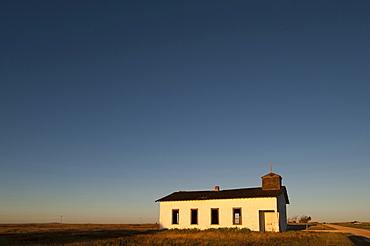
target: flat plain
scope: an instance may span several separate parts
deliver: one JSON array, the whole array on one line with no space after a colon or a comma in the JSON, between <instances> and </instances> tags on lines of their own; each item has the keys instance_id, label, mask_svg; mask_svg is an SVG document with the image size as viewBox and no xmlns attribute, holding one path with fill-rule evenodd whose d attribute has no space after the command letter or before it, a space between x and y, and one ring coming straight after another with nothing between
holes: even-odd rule
<instances>
[{"instance_id":1,"label":"flat plain","mask_svg":"<svg viewBox=\"0 0 370 246\"><path fill-rule=\"evenodd\" d=\"M89 245L169 245L216 245L229 245L233 246L246 245L274 246L285 245L299 245L306 246L313 245L317 246L336 245L369 245L358 238L350 234L300 231L289 231L281 233L273 233L253 232L247 229L233 229L227 228L204 230L158 230L158 224L0 224L0 245L68 245L72 246Z\"/></svg>"},{"instance_id":2,"label":"flat plain","mask_svg":"<svg viewBox=\"0 0 370 246\"><path fill-rule=\"evenodd\" d=\"M334 223L334 224L342 226L350 227L352 228L363 229L370 230L370 223L368 222L360 223L362 222L356 223L348 222L346 223Z\"/></svg>"}]
</instances>

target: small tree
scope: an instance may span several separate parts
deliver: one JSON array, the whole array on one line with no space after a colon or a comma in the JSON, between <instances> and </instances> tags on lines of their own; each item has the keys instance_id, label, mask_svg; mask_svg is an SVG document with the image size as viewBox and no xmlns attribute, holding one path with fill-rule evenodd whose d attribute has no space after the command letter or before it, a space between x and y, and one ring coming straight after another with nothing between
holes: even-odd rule
<instances>
[{"instance_id":1,"label":"small tree","mask_svg":"<svg viewBox=\"0 0 370 246\"><path fill-rule=\"evenodd\" d=\"M300 217L299 220L300 223L308 223L311 219L311 217L309 216L304 215Z\"/></svg>"},{"instance_id":2,"label":"small tree","mask_svg":"<svg viewBox=\"0 0 370 246\"><path fill-rule=\"evenodd\" d=\"M288 218L288 222L291 223L297 223L298 221L298 217L300 216L296 215L290 218Z\"/></svg>"}]
</instances>

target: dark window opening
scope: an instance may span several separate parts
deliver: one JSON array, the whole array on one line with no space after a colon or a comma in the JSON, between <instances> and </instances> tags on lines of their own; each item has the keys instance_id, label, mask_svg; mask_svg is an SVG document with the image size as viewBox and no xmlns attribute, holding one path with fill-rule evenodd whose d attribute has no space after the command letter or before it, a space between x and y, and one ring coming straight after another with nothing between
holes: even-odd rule
<instances>
[{"instance_id":1,"label":"dark window opening","mask_svg":"<svg viewBox=\"0 0 370 246\"><path fill-rule=\"evenodd\" d=\"M233 224L235 225L242 224L241 217L241 208L234 208L233 211Z\"/></svg>"},{"instance_id":2,"label":"dark window opening","mask_svg":"<svg viewBox=\"0 0 370 246\"><path fill-rule=\"evenodd\" d=\"M191 209L191 224L198 224L198 210L196 209Z\"/></svg>"},{"instance_id":3,"label":"dark window opening","mask_svg":"<svg viewBox=\"0 0 370 246\"><path fill-rule=\"evenodd\" d=\"M172 210L172 224L179 224L179 210Z\"/></svg>"},{"instance_id":4,"label":"dark window opening","mask_svg":"<svg viewBox=\"0 0 370 246\"><path fill-rule=\"evenodd\" d=\"M211 209L211 224L219 224L219 210L217 209Z\"/></svg>"}]
</instances>

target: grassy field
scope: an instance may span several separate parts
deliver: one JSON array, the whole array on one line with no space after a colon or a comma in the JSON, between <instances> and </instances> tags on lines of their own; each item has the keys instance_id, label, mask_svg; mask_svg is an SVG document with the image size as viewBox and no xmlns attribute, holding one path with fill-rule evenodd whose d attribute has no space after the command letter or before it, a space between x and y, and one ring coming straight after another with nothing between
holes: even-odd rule
<instances>
[{"instance_id":1,"label":"grassy field","mask_svg":"<svg viewBox=\"0 0 370 246\"><path fill-rule=\"evenodd\" d=\"M319 223L315 223L317 224L311 224L313 225L309 226L308 230L336 230L336 229L329 226L325 224Z\"/></svg>"},{"instance_id":2,"label":"grassy field","mask_svg":"<svg viewBox=\"0 0 370 246\"><path fill-rule=\"evenodd\" d=\"M0 245L68 245L72 246L91 245L164 245L196 245L200 246L207 245L228 245L232 246L245 245L263 246L296 245L313 245L317 246L336 245L365 245L359 239L346 234L313 232L291 231L280 233L274 233L252 232L247 229L217 229L201 231L197 230L168 230L158 231L158 225L152 224L133 224L129 225L121 224L114 225L102 224L0 224Z\"/></svg>"},{"instance_id":3,"label":"grassy field","mask_svg":"<svg viewBox=\"0 0 370 246\"><path fill-rule=\"evenodd\" d=\"M342 226L353 227L351 228L365 229L370 230L370 222L365 222L363 223L358 224L350 223L334 223L334 224Z\"/></svg>"}]
</instances>

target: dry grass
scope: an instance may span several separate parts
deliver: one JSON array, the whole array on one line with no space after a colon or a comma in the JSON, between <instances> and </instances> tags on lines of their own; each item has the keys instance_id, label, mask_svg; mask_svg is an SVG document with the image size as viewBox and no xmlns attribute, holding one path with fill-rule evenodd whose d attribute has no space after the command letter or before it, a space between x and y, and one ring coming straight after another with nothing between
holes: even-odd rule
<instances>
[{"instance_id":1,"label":"dry grass","mask_svg":"<svg viewBox=\"0 0 370 246\"><path fill-rule=\"evenodd\" d=\"M313 224L309 226L308 230L336 230L336 229L329 226L325 224L317 223L315 224Z\"/></svg>"},{"instance_id":2,"label":"dry grass","mask_svg":"<svg viewBox=\"0 0 370 246\"><path fill-rule=\"evenodd\" d=\"M348 235L340 234L293 231L281 233L272 233L252 232L247 229L240 230L236 229L231 229L207 230L203 231L195 230L170 230L158 231L158 225L151 224L137 225L139 224L125 225L89 224L23 224L15 225L9 224L7 225L0 225L0 245L67 245L71 246L92 245L133 245L197 245L201 246L206 245L226 245L235 246L242 245L269 246L273 245L277 246L282 245L298 245L306 246L313 245L317 246L336 245L360 245L352 242Z\"/></svg>"},{"instance_id":3,"label":"dry grass","mask_svg":"<svg viewBox=\"0 0 370 246\"><path fill-rule=\"evenodd\" d=\"M0 224L0 234L23 233L32 233L55 232L79 232L83 231L87 232L106 231L114 231L119 230L117 231L128 230L142 231L151 230L158 230L158 225L152 224L62 224L54 223L56 224L50 223L52 224Z\"/></svg>"}]
</instances>

